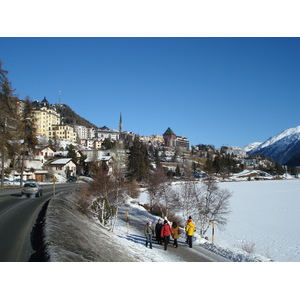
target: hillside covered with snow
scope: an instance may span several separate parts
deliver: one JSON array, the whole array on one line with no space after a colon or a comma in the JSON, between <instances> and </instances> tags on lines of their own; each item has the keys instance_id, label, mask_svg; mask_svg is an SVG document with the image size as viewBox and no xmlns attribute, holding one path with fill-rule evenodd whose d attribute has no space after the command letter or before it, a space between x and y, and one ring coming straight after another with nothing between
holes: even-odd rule
<instances>
[{"instance_id":1,"label":"hillside covered with snow","mask_svg":"<svg viewBox=\"0 0 300 300\"><path fill-rule=\"evenodd\" d=\"M259 145L248 152L248 154L262 154L273 159L281 164L285 165L289 165L289 161L296 155L300 153L300 126L299 126L285 130L279 134L269 138L269 139Z\"/></svg>"}]
</instances>

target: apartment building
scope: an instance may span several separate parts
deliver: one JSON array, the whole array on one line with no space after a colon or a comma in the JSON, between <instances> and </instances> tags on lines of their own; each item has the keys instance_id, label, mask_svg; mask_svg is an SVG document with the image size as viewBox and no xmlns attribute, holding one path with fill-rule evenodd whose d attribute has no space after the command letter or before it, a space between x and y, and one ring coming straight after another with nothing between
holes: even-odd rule
<instances>
[{"instance_id":1,"label":"apartment building","mask_svg":"<svg viewBox=\"0 0 300 300\"><path fill-rule=\"evenodd\" d=\"M50 131L51 130L53 125L59 125L60 123L60 114L55 111L44 106L45 107L40 107L36 108L33 112L36 120L37 135L40 135L47 138L53 137L49 135Z\"/></svg>"},{"instance_id":2,"label":"apartment building","mask_svg":"<svg viewBox=\"0 0 300 300\"><path fill-rule=\"evenodd\" d=\"M98 140L103 141L107 138L112 140L118 140L120 137L120 131L116 130L114 130L110 129L105 126L100 128L99 128L95 130L95 138Z\"/></svg>"},{"instance_id":3,"label":"apartment building","mask_svg":"<svg viewBox=\"0 0 300 300\"><path fill-rule=\"evenodd\" d=\"M56 139L69 142L76 143L77 137L77 135L72 126L68 125L53 125L49 128L52 128L48 131L49 135L49 138Z\"/></svg>"}]
</instances>

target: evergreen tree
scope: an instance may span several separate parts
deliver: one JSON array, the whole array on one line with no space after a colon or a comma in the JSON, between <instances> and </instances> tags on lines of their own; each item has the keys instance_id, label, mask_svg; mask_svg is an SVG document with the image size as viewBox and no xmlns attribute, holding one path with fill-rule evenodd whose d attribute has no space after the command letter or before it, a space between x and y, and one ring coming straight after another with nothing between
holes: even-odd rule
<instances>
[{"instance_id":1,"label":"evergreen tree","mask_svg":"<svg viewBox=\"0 0 300 300\"><path fill-rule=\"evenodd\" d=\"M105 138L102 144L102 147L107 150L112 149L114 144L112 142L110 138Z\"/></svg>"},{"instance_id":2,"label":"evergreen tree","mask_svg":"<svg viewBox=\"0 0 300 300\"><path fill-rule=\"evenodd\" d=\"M211 159L207 159L205 165L205 171L209 173L213 173L214 169L213 162Z\"/></svg>"},{"instance_id":3,"label":"evergreen tree","mask_svg":"<svg viewBox=\"0 0 300 300\"><path fill-rule=\"evenodd\" d=\"M148 153L145 145L140 141L138 136L137 135L134 139L133 144L130 148L130 154L129 152L127 171L128 169L128 175L131 180L137 179L135 180L140 181L147 179L149 170L150 170L150 161Z\"/></svg>"},{"instance_id":4,"label":"evergreen tree","mask_svg":"<svg viewBox=\"0 0 300 300\"><path fill-rule=\"evenodd\" d=\"M72 158L72 160L76 165L77 163L77 159L76 150L73 144L70 144L66 146L66 151L68 151L67 156L68 158Z\"/></svg>"},{"instance_id":5,"label":"evergreen tree","mask_svg":"<svg viewBox=\"0 0 300 300\"><path fill-rule=\"evenodd\" d=\"M11 138L11 134L15 131L13 130L16 125L17 120L16 115L17 117L16 108L16 102L12 95L13 91L11 87L11 83L9 81L7 77L8 71L2 69L2 63L0 60L0 141L1 163L1 183L3 186L4 180L4 165L5 157L8 151L8 142Z\"/></svg>"},{"instance_id":6,"label":"evergreen tree","mask_svg":"<svg viewBox=\"0 0 300 300\"><path fill-rule=\"evenodd\" d=\"M284 170L281 164L277 162L275 164L275 168L274 172L275 170L275 175L283 175L285 171Z\"/></svg>"},{"instance_id":7,"label":"evergreen tree","mask_svg":"<svg viewBox=\"0 0 300 300\"><path fill-rule=\"evenodd\" d=\"M214 160L213 163L214 172L218 174L222 173L221 172L221 156L218 152L218 155L216 155Z\"/></svg>"},{"instance_id":8,"label":"evergreen tree","mask_svg":"<svg viewBox=\"0 0 300 300\"><path fill-rule=\"evenodd\" d=\"M177 176L177 177L181 176L180 169L179 165L177 164L175 171L175 176Z\"/></svg>"},{"instance_id":9,"label":"evergreen tree","mask_svg":"<svg viewBox=\"0 0 300 300\"><path fill-rule=\"evenodd\" d=\"M22 154L21 175L20 185L22 186L23 182L24 162L25 156L29 157L29 156L33 155L35 149L39 142L36 135L35 118L34 119L33 108L32 104L30 101L28 96L27 95L24 105L23 110L20 117L19 128L18 133L19 131L19 136L20 140L24 140L21 146L22 150Z\"/></svg>"}]
</instances>

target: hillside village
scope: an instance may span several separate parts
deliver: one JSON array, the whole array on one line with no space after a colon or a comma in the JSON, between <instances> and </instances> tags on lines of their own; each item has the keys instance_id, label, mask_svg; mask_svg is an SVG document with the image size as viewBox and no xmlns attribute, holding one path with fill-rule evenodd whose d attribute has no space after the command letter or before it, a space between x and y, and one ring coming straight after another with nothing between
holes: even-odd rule
<instances>
[{"instance_id":1,"label":"hillside village","mask_svg":"<svg viewBox=\"0 0 300 300\"><path fill-rule=\"evenodd\" d=\"M21 174L20 168L23 163L23 180L34 179L41 182L53 181L59 176L66 180L81 175L91 175L89 166L95 163L105 163L111 171L117 156L122 156L124 172L126 168L126 159L128 155L130 146L136 136L134 132L123 131L123 122L121 113L118 130L110 129L106 126L97 127L74 113L68 116L65 112L68 106L60 103L51 105L45 97L42 101L34 100L32 103L34 124L39 142L34 152L26 151L21 155L7 158L4 164L7 176L19 183ZM232 173L237 173L247 169L258 169L278 175L282 175L286 171L272 160L260 155L247 155L247 149L226 145L218 149L211 145L202 144L190 147L188 138L176 135L169 126L162 135L139 136L139 140L146 146L153 166L160 164L168 177L193 178L205 177L207 172L219 173L224 178ZM18 104L20 115L26 102L18 99Z\"/></svg>"}]
</instances>

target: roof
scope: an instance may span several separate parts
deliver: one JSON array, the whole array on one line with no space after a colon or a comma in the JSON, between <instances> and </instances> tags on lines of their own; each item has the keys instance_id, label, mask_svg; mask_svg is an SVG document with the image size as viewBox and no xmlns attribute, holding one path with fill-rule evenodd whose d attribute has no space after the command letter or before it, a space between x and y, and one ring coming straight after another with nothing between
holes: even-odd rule
<instances>
[{"instance_id":1,"label":"roof","mask_svg":"<svg viewBox=\"0 0 300 300\"><path fill-rule=\"evenodd\" d=\"M109 156L99 156L101 157L98 157L97 156L96 161L100 162L98 161L108 161L113 157ZM90 157L86 158L84 162L86 163L90 162L95 161L95 159L93 157Z\"/></svg>"},{"instance_id":2,"label":"roof","mask_svg":"<svg viewBox=\"0 0 300 300\"><path fill-rule=\"evenodd\" d=\"M57 165L59 164L61 165L65 165L73 159L69 158L61 158L63 159L59 159L54 161L49 164L53 165Z\"/></svg>"},{"instance_id":3,"label":"roof","mask_svg":"<svg viewBox=\"0 0 300 300\"><path fill-rule=\"evenodd\" d=\"M175 134L169 126L168 128L164 134L165 135L175 135Z\"/></svg>"}]
</instances>

